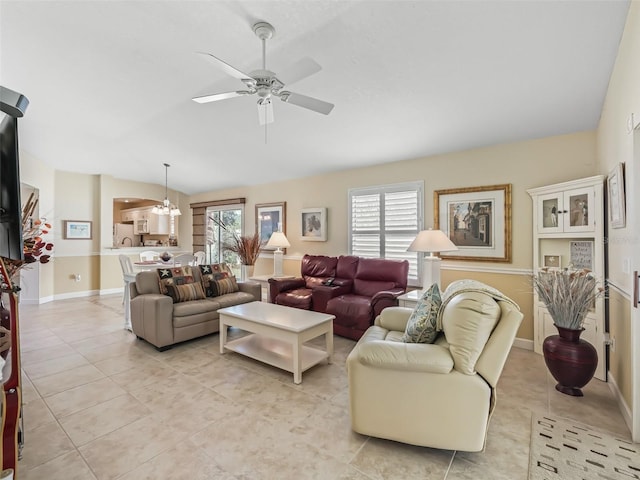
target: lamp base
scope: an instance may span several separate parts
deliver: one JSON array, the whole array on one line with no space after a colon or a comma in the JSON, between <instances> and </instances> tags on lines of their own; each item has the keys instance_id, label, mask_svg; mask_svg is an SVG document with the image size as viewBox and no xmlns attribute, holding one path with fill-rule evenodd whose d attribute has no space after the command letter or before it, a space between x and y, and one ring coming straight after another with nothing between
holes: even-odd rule
<instances>
[{"instance_id":1,"label":"lamp base","mask_svg":"<svg viewBox=\"0 0 640 480\"><path fill-rule=\"evenodd\" d=\"M423 266L423 289L425 291L429 288L435 283L437 284L439 288L441 287L440 282L440 276L441 258L434 256L425 256Z\"/></svg>"},{"instance_id":2,"label":"lamp base","mask_svg":"<svg viewBox=\"0 0 640 480\"><path fill-rule=\"evenodd\" d=\"M283 275L283 251L279 248L273 253L274 259L274 270L273 277L282 277Z\"/></svg>"}]
</instances>

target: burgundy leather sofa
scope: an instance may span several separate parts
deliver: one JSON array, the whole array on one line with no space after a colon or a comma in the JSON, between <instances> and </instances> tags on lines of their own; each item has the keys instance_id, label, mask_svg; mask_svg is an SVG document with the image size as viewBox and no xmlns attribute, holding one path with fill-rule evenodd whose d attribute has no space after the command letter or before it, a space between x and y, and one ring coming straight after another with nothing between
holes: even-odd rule
<instances>
[{"instance_id":1,"label":"burgundy leather sofa","mask_svg":"<svg viewBox=\"0 0 640 480\"><path fill-rule=\"evenodd\" d=\"M406 291L409 265L408 261L363 258L355 256L343 256L337 257L305 255L301 263L301 277L293 279L270 279L270 302L282 305L332 314L336 317L334 321L334 333L357 341L373 322L375 318L385 307L398 305L397 297Z\"/></svg>"}]
</instances>

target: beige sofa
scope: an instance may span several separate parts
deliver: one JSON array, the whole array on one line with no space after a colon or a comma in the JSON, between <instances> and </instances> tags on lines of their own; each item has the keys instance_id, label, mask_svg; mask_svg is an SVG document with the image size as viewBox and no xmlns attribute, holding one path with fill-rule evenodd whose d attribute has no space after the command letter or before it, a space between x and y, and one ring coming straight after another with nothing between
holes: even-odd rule
<instances>
[{"instance_id":1,"label":"beige sofa","mask_svg":"<svg viewBox=\"0 0 640 480\"><path fill-rule=\"evenodd\" d=\"M218 309L225 307L261 300L261 287L259 283L253 282L238 282L239 291L199 300L192 300L174 304L170 296L161 293L158 275L155 271L145 271L137 274L135 282L130 285L131 293L131 322L133 331L139 339L143 339L155 346L160 351L168 349L174 344L220 331ZM194 277L196 281L201 281L200 271L194 268Z\"/></svg>"},{"instance_id":2,"label":"beige sofa","mask_svg":"<svg viewBox=\"0 0 640 480\"><path fill-rule=\"evenodd\" d=\"M347 360L351 421L353 430L362 434L427 447L475 452L484 449L489 421L496 404L496 386L517 331L523 317L516 304L472 289L463 290L444 300L439 316L445 331L438 336L434 344L404 343L402 337L412 309L393 307L385 309L352 350ZM477 325L480 332L472 333Z\"/></svg>"}]
</instances>

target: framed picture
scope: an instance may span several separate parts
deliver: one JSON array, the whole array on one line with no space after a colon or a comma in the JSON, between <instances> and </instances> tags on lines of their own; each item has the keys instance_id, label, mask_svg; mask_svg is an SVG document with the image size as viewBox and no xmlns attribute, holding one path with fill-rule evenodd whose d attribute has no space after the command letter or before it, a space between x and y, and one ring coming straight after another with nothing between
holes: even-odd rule
<instances>
[{"instance_id":1,"label":"framed picture","mask_svg":"<svg viewBox=\"0 0 640 480\"><path fill-rule=\"evenodd\" d=\"M301 240L306 241L327 241L327 209L323 207L318 208L307 208L301 210Z\"/></svg>"},{"instance_id":2,"label":"framed picture","mask_svg":"<svg viewBox=\"0 0 640 480\"><path fill-rule=\"evenodd\" d=\"M609 216L612 228L624 228L626 223L625 206L624 170L623 164L619 162L610 173L607 179L609 211Z\"/></svg>"},{"instance_id":3,"label":"framed picture","mask_svg":"<svg viewBox=\"0 0 640 480\"><path fill-rule=\"evenodd\" d=\"M64 239L92 239L92 221L86 221L64 220Z\"/></svg>"},{"instance_id":4,"label":"framed picture","mask_svg":"<svg viewBox=\"0 0 640 480\"><path fill-rule=\"evenodd\" d=\"M277 202L279 203L260 204L256 204L255 208L256 230L259 234L260 240L266 244L270 238L272 233L281 230L286 236L286 202ZM268 248L264 247L263 250L273 251L276 248Z\"/></svg>"},{"instance_id":5,"label":"framed picture","mask_svg":"<svg viewBox=\"0 0 640 480\"><path fill-rule=\"evenodd\" d=\"M552 254L550 255L544 255L543 258L543 267L545 267L551 269L560 269L561 267L561 256L559 255Z\"/></svg>"},{"instance_id":6,"label":"framed picture","mask_svg":"<svg viewBox=\"0 0 640 480\"><path fill-rule=\"evenodd\" d=\"M593 270L594 241L570 241L570 264L575 269L584 269Z\"/></svg>"},{"instance_id":7,"label":"framed picture","mask_svg":"<svg viewBox=\"0 0 640 480\"><path fill-rule=\"evenodd\" d=\"M511 184L504 184L481 187L472 187L434 191L434 220L435 228L443 231L460 250L440 254L441 258L464 260L502 262L511 262Z\"/></svg>"}]
</instances>

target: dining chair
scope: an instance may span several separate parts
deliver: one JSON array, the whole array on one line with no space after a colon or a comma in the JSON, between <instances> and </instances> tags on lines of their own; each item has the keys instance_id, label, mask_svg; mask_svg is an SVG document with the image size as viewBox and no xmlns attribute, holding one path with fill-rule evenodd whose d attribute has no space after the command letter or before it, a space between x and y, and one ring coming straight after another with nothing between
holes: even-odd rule
<instances>
[{"instance_id":1,"label":"dining chair","mask_svg":"<svg viewBox=\"0 0 640 480\"><path fill-rule=\"evenodd\" d=\"M151 261L156 260L159 256L157 252L153 251L145 251L140 253L140 260L143 261Z\"/></svg>"},{"instance_id":2,"label":"dining chair","mask_svg":"<svg viewBox=\"0 0 640 480\"><path fill-rule=\"evenodd\" d=\"M195 266L196 265L201 265L205 263L206 259L206 255L204 251L198 251L193 254L196 260Z\"/></svg>"},{"instance_id":3,"label":"dining chair","mask_svg":"<svg viewBox=\"0 0 640 480\"><path fill-rule=\"evenodd\" d=\"M196 265L196 257L192 254L183 254L173 257L173 260L174 266L177 265L183 266L190 265Z\"/></svg>"},{"instance_id":4,"label":"dining chair","mask_svg":"<svg viewBox=\"0 0 640 480\"><path fill-rule=\"evenodd\" d=\"M123 305L126 299L128 284L127 274L132 274L134 271L132 262L130 258L126 255L120 254L119 256L119 260L121 267L123 275L123 280L125 284L125 290L123 296Z\"/></svg>"}]
</instances>

